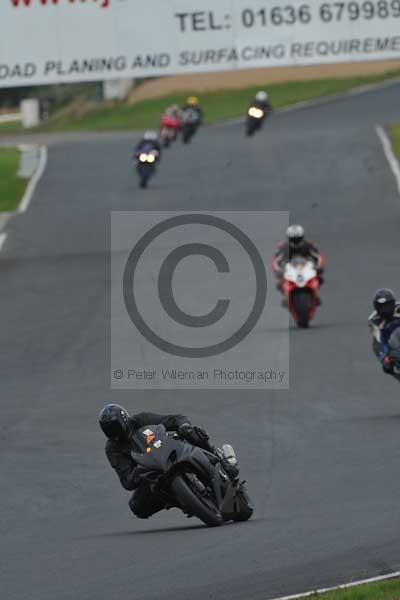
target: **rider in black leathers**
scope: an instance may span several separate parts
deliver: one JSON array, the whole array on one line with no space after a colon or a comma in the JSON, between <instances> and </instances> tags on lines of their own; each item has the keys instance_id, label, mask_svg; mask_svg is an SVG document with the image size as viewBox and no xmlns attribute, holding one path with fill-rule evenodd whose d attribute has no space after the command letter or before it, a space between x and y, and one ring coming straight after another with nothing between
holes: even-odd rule
<instances>
[{"instance_id":1,"label":"rider in black leathers","mask_svg":"<svg viewBox=\"0 0 400 600\"><path fill-rule=\"evenodd\" d=\"M161 156L161 145L159 141L157 132L155 131L147 130L134 149L134 153L135 157L139 156L140 152L149 153L153 151L156 152L158 158L162 157Z\"/></svg>"},{"instance_id":2,"label":"rider in black leathers","mask_svg":"<svg viewBox=\"0 0 400 600\"><path fill-rule=\"evenodd\" d=\"M198 116L198 121L197 125L198 125L202 124L203 118L203 111L199 104L198 98L194 96L190 96L186 99L186 103L182 106L181 112L183 113L188 110L191 110L195 112Z\"/></svg>"},{"instance_id":3,"label":"rider in black leathers","mask_svg":"<svg viewBox=\"0 0 400 600\"><path fill-rule=\"evenodd\" d=\"M391 335L396 329L400 327L400 301L396 301L394 293L389 288L380 288L375 294L373 303L375 309L368 319L368 323L373 339L373 352L379 360L385 373L389 374L393 374L393 366L390 359L388 343Z\"/></svg>"},{"instance_id":4,"label":"rider in black leathers","mask_svg":"<svg viewBox=\"0 0 400 600\"><path fill-rule=\"evenodd\" d=\"M259 90L256 94L254 98L254 99L250 105L250 109L252 107L260 108L259 109L264 111L265 115L271 112L272 112L273 109L268 94L264 91Z\"/></svg>"},{"instance_id":5,"label":"rider in black leathers","mask_svg":"<svg viewBox=\"0 0 400 600\"><path fill-rule=\"evenodd\" d=\"M106 443L105 452L110 463L117 473L123 487L127 490L134 490L129 502L132 511L138 518L147 518L166 507L165 502L152 492L146 484L138 478L139 468L131 456L131 452L136 450L133 440L133 433L144 426L161 424L165 426L166 430L176 432L184 439L192 444L210 452L215 452L215 448L210 444L209 437L204 429L192 425L187 417L182 415L164 415L147 412L140 413L130 416L124 408L115 404L109 404L102 409L99 416L99 424L108 439ZM239 469L223 459L223 467L232 480L237 480Z\"/></svg>"}]
</instances>

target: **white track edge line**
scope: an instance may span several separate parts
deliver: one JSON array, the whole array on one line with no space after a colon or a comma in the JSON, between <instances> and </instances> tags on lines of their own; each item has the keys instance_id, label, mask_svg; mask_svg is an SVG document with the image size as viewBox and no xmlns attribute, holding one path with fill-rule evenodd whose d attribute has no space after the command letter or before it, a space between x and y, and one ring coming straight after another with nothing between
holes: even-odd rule
<instances>
[{"instance_id":1,"label":"white track edge line","mask_svg":"<svg viewBox=\"0 0 400 600\"><path fill-rule=\"evenodd\" d=\"M47 162L47 146L40 146L40 156L38 166L34 174L30 180L26 189L25 193L19 206L17 210L18 213L22 213L27 210L32 199L34 192L39 181L42 176L46 166Z\"/></svg>"},{"instance_id":2,"label":"white track edge line","mask_svg":"<svg viewBox=\"0 0 400 600\"><path fill-rule=\"evenodd\" d=\"M7 238L7 234L5 233L0 233L0 252Z\"/></svg>"},{"instance_id":3,"label":"white track edge line","mask_svg":"<svg viewBox=\"0 0 400 600\"><path fill-rule=\"evenodd\" d=\"M378 125L375 129L378 136L380 140L387 160L392 171L396 181L399 194L400 194L400 166L399 162L394 154L391 142L387 134L382 126Z\"/></svg>"},{"instance_id":4,"label":"white track edge line","mask_svg":"<svg viewBox=\"0 0 400 600\"><path fill-rule=\"evenodd\" d=\"M22 120L21 114L19 113L9 113L11 114L0 115L0 123L6 123L20 121Z\"/></svg>"},{"instance_id":5,"label":"white track edge line","mask_svg":"<svg viewBox=\"0 0 400 600\"><path fill-rule=\"evenodd\" d=\"M318 589L306 592L299 594L284 596L277 598L272 599L274 600L294 600L308 597L342 589L345 589L365 584L377 582L395 578L400 576L400 571L396 571L388 574L374 577L362 580L352 582L331 587Z\"/></svg>"}]
</instances>

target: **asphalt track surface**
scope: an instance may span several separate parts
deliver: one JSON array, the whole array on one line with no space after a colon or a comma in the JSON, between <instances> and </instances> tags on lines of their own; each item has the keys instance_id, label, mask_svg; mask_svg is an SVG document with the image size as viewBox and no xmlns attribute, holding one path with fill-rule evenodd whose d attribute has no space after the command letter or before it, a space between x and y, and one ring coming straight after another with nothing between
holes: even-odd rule
<instances>
[{"instance_id":1,"label":"asphalt track surface","mask_svg":"<svg viewBox=\"0 0 400 600\"><path fill-rule=\"evenodd\" d=\"M400 86L394 87L275 117L265 132L251 140L244 140L241 125L205 128L188 150L179 145L170 150L149 190L140 192L128 161L132 137L122 134L54 143L49 149L49 163L29 210L8 224L8 238L0 257L1 446L0 561L1 597L8 600L106 600L124 597L145 600L264 599L378 574L400 568L399 388L395 381L382 375L372 357L366 323L372 292L380 285L394 286L400 292L398 276L400 201L373 125L400 119ZM109 380L109 210L197 210L290 209L291 220L304 223L313 239L322 244L328 258L327 281L323 293L324 303L310 331L291 330L291 391L268 392L111 392ZM105 461L102 439L95 420L100 407L112 400L133 408L185 413L208 429L216 441L233 441L256 508L254 518L247 523L210 530L172 510L143 521L132 519L127 506L128 498Z\"/></svg>"}]
</instances>

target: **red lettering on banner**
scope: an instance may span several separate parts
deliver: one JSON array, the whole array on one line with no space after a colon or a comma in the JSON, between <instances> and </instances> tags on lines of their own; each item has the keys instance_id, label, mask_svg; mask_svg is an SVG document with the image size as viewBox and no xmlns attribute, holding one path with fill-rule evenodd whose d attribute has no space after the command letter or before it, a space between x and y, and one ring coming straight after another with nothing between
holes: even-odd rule
<instances>
[{"instance_id":1,"label":"red lettering on banner","mask_svg":"<svg viewBox=\"0 0 400 600\"><path fill-rule=\"evenodd\" d=\"M36 3L42 6L51 5L56 5L63 2L67 2L70 4L81 4L89 2L93 3L93 2L97 3L100 8L105 8L109 7L111 0L11 0L11 4L15 7L24 6L29 7Z\"/></svg>"}]
</instances>

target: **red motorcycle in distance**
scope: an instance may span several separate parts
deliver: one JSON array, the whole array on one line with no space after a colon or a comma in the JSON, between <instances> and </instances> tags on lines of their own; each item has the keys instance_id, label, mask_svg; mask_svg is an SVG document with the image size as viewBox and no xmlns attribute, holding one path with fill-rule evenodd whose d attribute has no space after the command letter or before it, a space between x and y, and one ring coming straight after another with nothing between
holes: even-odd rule
<instances>
[{"instance_id":1,"label":"red motorcycle in distance","mask_svg":"<svg viewBox=\"0 0 400 600\"><path fill-rule=\"evenodd\" d=\"M301 257L294 257L291 261L286 264L283 274L281 285L288 309L296 323L301 328L307 328L311 320L314 316L319 303L318 299L319 295L320 282L315 262L311 260Z\"/></svg>"},{"instance_id":2,"label":"red motorcycle in distance","mask_svg":"<svg viewBox=\"0 0 400 600\"><path fill-rule=\"evenodd\" d=\"M172 142L176 140L179 130L181 126L181 122L179 118L171 116L165 114L161 118L160 136L161 142L164 147L168 147Z\"/></svg>"}]
</instances>

